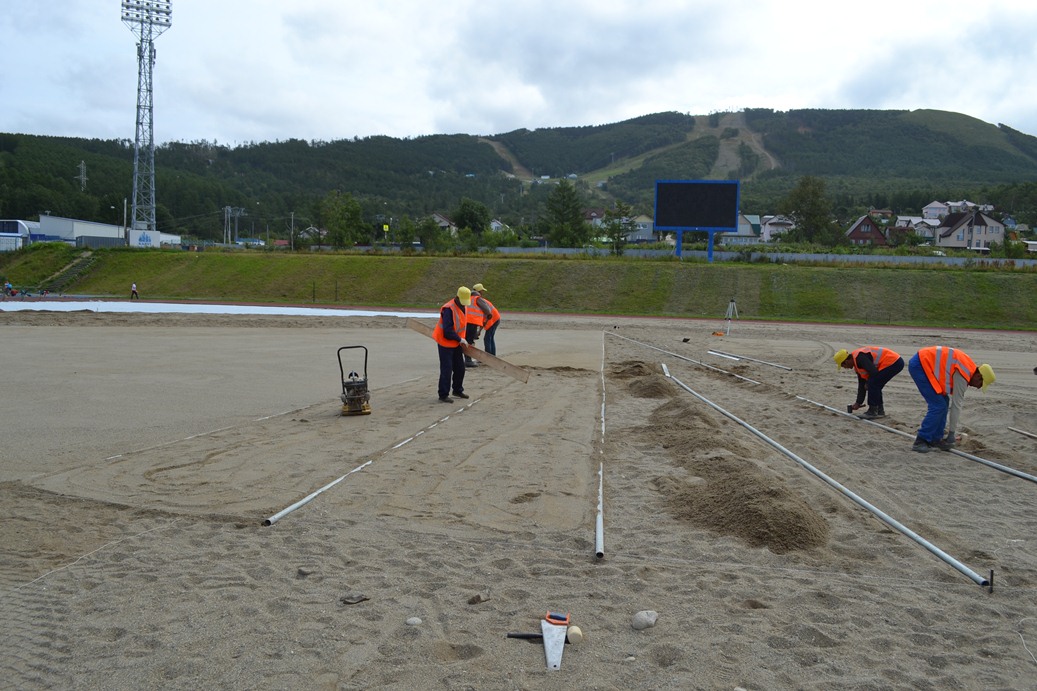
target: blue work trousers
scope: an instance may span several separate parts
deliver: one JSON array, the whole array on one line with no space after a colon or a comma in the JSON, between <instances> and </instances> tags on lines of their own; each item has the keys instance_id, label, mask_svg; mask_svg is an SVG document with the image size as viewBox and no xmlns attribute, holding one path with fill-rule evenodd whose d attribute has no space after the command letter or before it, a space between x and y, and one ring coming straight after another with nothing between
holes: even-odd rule
<instances>
[{"instance_id":1,"label":"blue work trousers","mask_svg":"<svg viewBox=\"0 0 1037 691\"><path fill-rule=\"evenodd\" d=\"M883 387L896 375L902 371L904 367L904 363L902 357L891 365L870 376L867 380L866 388L867 394L867 403L869 407L884 407L882 391Z\"/></svg>"},{"instance_id":2,"label":"blue work trousers","mask_svg":"<svg viewBox=\"0 0 1037 691\"><path fill-rule=\"evenodd\" d=\"M484 350L491 355L496 355L496 350L494 336L495 338L495 332L500 322L498 321L484 331L483 336Z\"/></svg>"},{"instance_id":3,"label":"blue work trousers","mask_svg":"<svg viewBox=\"0 0 1037 691\"><path fill-rule=\"evenodd\" d=\"M451 384L453 393L464 393L463 383L465 374L465 364L463 351L460 346L451 348L436 344L439 352L440 372L438 387L438 394L440 398L448 396L451 391Z\"/></svg>"},{"instance_id":4,"label":"blue work trousers","mask_svg":"<svg viewBox=\"0 0 1037 691\"><path fill-rule=\"evenodd\" d=\"M936 393L924 370L916 353L909 361L908 370L919 391L928 404L928 409L918 432L918 437L930 443L934 443L943 439L949 408L949 396Z\"/></svg>"}]
</instances>

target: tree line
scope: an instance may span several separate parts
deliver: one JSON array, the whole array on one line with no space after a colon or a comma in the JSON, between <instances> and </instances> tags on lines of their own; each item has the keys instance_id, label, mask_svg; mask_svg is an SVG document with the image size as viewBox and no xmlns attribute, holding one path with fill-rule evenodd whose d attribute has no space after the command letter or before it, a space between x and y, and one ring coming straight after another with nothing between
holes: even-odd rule
<instances>
[{"instance_id":1,"label":"tree line","mask_svg":"<svg viewBox=\"0 0 1037 691\"><path fill-rule=\"evenodd\" d=\"M581 246L610 234L577 224L575 209L599 208L626 217L653 214L656 179L705 179L713 172L724 139L739 136L736 128L696 133L696 117L678 113L662 113L608 125L514 131L491 138L513 156L504 158L483 138L467 135L433 135L409 139L371 137L329 142L292 140L229 146L207 141L166 143L156 149L157 215L159 230L203 241L222 240L227 207L235 208L239 235L295 239L311 228L324 229L320 241L339 246L377 242L474 245L485 242L490 220L499 219L508 228L495 239L506 244L549 243L558 246ZM1037 139L1002 125L996 127L954 114L928 112L800 110L783 113L765 109L746 109L743 119L781 165L767 172L759 170L759 153L742 143L726 177L742 180L741 211L765 216L789 208L788 198L801 193L804 179L833 224L844 226L873 207L916 216L928 202L964 199L990 204L1032 227L1037 221ZM132 189L133 146L130 140L97 140L0 133L0 218L34 219L43 213L121 225ZM462 231L454 239L438 237L432 213L448 215ZM839 242L838 232L814 233L824 242ZM707 123L715 129L722 115L714 112ZM79 175L81 161L86 166L86 180ZM541 172L552 179L539 185ZM813 179L824 183L819 194Z\"/></svg>"}]
</instances>

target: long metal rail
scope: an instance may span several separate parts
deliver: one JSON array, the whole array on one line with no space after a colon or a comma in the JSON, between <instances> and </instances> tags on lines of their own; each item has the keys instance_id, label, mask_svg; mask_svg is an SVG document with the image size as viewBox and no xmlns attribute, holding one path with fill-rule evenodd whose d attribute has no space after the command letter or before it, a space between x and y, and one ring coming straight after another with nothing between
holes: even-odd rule
<instances>
[{"instance_id":1,"label":"long metal rail","mask_svg":"<svg viewBox=\"0 0 1037 691\"><path fill-rule=\"evenodd\" d=\"M698 393L670 374L666 365L662 364L665 375L686 391L733 421L742 426L768 444L799 464L811 473L872 514L880 520L912 540L980 586L989 586L991 581L975 572L960 561L934 545L898 521L876 507L757 429Z\"/></svg>"},{"instance_id":2,"label":"long metal rail","mask_svg":"<svg viewBox=\"0 0 1037 691\"><path fill-rule=\"evenodd\" d=\"M1032 475L1018 470L960 450L953 448L946 450L955 455L971 460L1016 477L1037 483L1037 476ZM796 398L820 407L840 415L850 417L863 422L867 422L888 431L909 438L913 438L912 434L876 422L872 420L864 420L856 416L815 401L797 395Z\"/></svg>"}]
</instances>

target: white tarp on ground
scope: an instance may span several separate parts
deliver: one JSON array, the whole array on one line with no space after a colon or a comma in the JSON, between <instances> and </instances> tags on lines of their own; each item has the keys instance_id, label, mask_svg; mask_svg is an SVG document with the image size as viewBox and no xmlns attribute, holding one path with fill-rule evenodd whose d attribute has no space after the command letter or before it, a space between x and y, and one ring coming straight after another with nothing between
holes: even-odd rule
<instances>
[{"instance_id":1,"label":"white tarp on ground","mask_svg":"<svg viewBox=\"0 0 1037 691\"><path fill-rule=\"evenodd\" d=\"M285 306L269 306L218 304L192 304L87 300L61 301L31 298L21 299L15 297L0 302L0 311L50 311L63 312L84 311L122 313L177 313L311 316L356 316L369 317L373 316L412 317L437 317L437 311L414 311L408 312L374 308L368 309L346 308L312 308Z\"/></svg>"}]
</instances>

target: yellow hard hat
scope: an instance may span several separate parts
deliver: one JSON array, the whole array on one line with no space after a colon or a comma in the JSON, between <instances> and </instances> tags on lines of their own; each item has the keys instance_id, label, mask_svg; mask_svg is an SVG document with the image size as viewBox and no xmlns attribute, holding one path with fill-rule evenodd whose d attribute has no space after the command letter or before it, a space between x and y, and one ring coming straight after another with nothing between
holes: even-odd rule
<instances>
[{"instance_id":1,"label":"yellow hard hat","mask_svg":"<svg viewBox=\"0 0 1037 691\"><path fill-rule=\"evenodd\" d=\"M981 373L983 382L980 390L985 390L990 384L994 383L996 379L995 374L992 368L989 364L981 364L978 371Z\"/></svg>"},{"instance_id":2,"label":"yellow hard hat","mask_svg":"<svg viewBox=\"0 0 1037 691\"><path fill-rule=\"evenodd\" d=\"M457 292L457 296L460 301L461 305L467 306L471 304L471 290L464 286L459 287Z\"/></svg>"},{"instance_id":3,"label":"yellow hard hat","mask_svg":"<svg viewBox=\"0 0 1037 691\"><path fill-rule=\"evenodd\" d=\"M837 366L841 366L846 359L849 355L846 349L841 349L834 354L833 358L837 365Z\"/></svg>"},{"instance_id":4,"label":"yellow hard hat","mask_svg":"<svg viewBox=\"0 0 1037 691\"><path fill-rule=\"evenodd\" d=\"M473 290L481 293L486 291L485 287L481 283L477 283L473 286Z\"/></svg>"}]
</instances>

